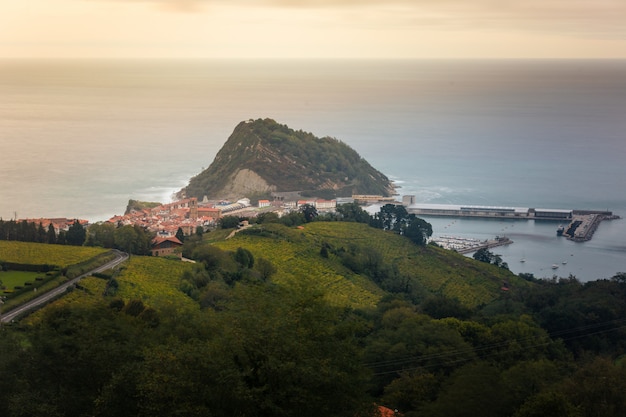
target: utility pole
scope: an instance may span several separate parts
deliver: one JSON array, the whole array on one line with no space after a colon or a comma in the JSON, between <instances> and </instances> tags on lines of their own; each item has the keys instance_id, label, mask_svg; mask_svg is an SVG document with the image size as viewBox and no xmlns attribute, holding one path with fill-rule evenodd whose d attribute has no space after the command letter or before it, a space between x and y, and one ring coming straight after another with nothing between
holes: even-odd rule
<instances>
[{"instance_id":1,"label":"utility pole","mask_svg":"<svg viewBox=\"0 0 626 417\"><path fill-rule=\"evenodd\" d=\"M6 296L0 296L0 328L2 325L2 309L4 302L4 301L6 298Z\"/></svg>"}]
</instances>

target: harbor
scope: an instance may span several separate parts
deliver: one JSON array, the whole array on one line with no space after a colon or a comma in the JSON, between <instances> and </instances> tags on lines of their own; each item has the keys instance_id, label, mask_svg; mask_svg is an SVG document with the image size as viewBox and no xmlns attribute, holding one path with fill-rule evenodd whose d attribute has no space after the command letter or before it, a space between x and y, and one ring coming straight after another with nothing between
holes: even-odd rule
<instances>
[{"instance_id":1,"label":"harbor","mask_svg":"<svg viewBox=\"0 0 626 417\"><path fill-rule=\"evenodd\" d=\"M470 217L459 217L425 216L421 217L431 224L433 229L432 240L447 236L466 239L474 239L479 242L493 240L497 236L506 236L514 243L488 249L495 254L500 255L514 274L531 273L537 278L569 277L571 275L584 282L595 279L606 279L625 269L626 261L623 236L626 231L626 221L603 221L599 223L592 240L588 242L577 242L557 235L556 231L559 224L566 228L569 222L549 221L522 221L507 219L494 219ZM472 257L473 253L468 249L462 255ZM613 250L607 251L607 246Z\"/></svg>"},{"instance_id":2,"label":"harbor","mask_svg":"<svg viewBox=\"0 0 626 417\"><path fill-rule=\"evenodd\" d=\"M605 220L620 219L610 211L592 210L556 209L486 206L437 204L416 204L413 196L403 196L403 203L406 207L408 212L420 216L454 217L461 218L503 219L522 220L529 220L561 222L561 226L554 232L572 241L581 242L591 240L600 223Z\"/></svg>"}]
</instances>

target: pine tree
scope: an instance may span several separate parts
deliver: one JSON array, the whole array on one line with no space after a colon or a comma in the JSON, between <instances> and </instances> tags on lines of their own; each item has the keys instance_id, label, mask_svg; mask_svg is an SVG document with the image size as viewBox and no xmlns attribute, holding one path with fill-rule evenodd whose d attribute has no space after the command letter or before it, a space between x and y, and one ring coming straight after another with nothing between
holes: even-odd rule
<instances>
[{"instance_id":1,"label":"pine tree","mask_svg":"<svg viewBox=\"0 0 626 417\"><path fill-rule=\"evenodd\" d=\"M47 243L49 244L53 244L57 243L57 238L54 226L51 222L48 227L47 236Z\"/></svg>"}]
</instances>

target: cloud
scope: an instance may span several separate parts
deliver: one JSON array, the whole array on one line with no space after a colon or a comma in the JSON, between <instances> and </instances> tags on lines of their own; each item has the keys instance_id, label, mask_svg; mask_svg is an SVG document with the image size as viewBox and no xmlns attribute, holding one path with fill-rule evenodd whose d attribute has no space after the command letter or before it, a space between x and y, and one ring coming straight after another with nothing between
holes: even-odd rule
<instances>
[{"instance_id":1,"label":"cloud","mask_svg":"<svg viewBox=\"0 0 626 417\"><path fill-rule=\"evenodd\" d=\"M351 13L355 20L348 23L354 25L359 24L359 13L376 11L386 16L394 16L395 24L405 26L411 25L437 27L444 30L449 29L499 30L504 29L522 31L557 32L600 35L605 34L620 37L626 37L626 1L622 0L88 0L104 2L109 1L153 4L164 10L180 12L205 12L213 7L226 7L233 8L244 7L260 9L311 10L316 12ZM380 24L388 24L387 20L380 19Z\"/></svg>"}]
</instances>

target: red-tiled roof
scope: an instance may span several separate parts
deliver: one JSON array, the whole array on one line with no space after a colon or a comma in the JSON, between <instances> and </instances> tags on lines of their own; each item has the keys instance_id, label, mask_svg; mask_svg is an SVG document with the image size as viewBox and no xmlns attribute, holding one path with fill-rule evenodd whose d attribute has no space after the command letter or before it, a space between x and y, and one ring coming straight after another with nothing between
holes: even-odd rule
<instances>
[{"instance_id":1,"label":"red-tiled roof","mask_svg":"<svg viewBox=\"0 0 626 417\"><path fill-rule=\"evenodd\" d=\"M174 237L157 237L153 239L153 246L156 246L166 241L169 241L173 243L181 245L183 244L178 238Z\"/></svg>"}]
</instances>

